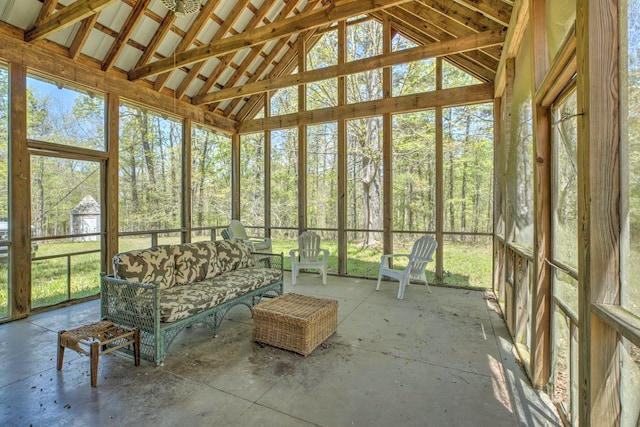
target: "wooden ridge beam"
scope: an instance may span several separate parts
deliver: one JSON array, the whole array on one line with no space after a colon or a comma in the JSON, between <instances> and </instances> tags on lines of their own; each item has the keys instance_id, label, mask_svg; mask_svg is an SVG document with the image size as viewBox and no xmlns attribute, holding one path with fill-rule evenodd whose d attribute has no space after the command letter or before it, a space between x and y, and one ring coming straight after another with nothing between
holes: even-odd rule
<instances>
[{"instance_id":1,"label":"wooden ridge beam","mask_svg":"<svg viewBox=\"0 0 640 427\"><path fill-rule=\"evenodd\" d=\"M347 18L401 4L410 0L366 0L350 1L342 0L319 9L307 12L285 20L273 23L241 33L235 36L215 41L201 47L177 54L174 58L168 58L131 70L128 74L130 80L135 80L155 75L210 58L220 56L275 39L288 36L303 30L313 29Z\"/></svg>"},{"instance_id":2,"label":"wooden ridge beam","mask_svg":"<svg viewBox=\"0 0 640 427\"><path fill-rule=\"evenodd\" d=\"M68 27L90 16L99 12L113 3L118 0L80 0L65 7L58 12L48 16L47 18L43 19L41 23L26 31L24 37L25 41L30 42L44 38L49 35Z\"/></svg>"},{"instance_id":3,"label":"wooden ridge beam","mask_svg":"<svg viewBox=\"0 0 640 427\"><path fill-rule=\"evenodd\" d=\"M196 96L192 99L192 103L197 105L215 102L235 98L297 85L315 82L337 77L415 61L477 49L480 47L498 45L504 42L505 32L493 30L456 39L421 46L400 51L327 67L285 76L281 76L270 79L222 90L208 94Z\"/></svg>"},{"instance_id":4,"label":"wooden ridge beam","mask_svg":"<svg viewBox=\"0 0 640 427\"><path fill-rule=\"evenodd\" d=\"M438 90L431 92L357 103L273 117L248 121L239 124L238 133L252 133L267 130L280 129L303 125L310 125L346 119L362 118L387 113L401 113L424 110L430 108L455 106L493 101L493 84L489 83L450 89Z\"/></svg>"},{"instance_id":5,"label":"wooden ridge beam","mask_svg":"<svg viewBox=\"0 0 640 427\"><path fill-rule=\"evenodd\" d=\"M144 12L151 0L138 0L132 9L125 23L119 32L118 36L114 41L109 50L102 63L102 71L109 71L112 67L122 50L129 40L134 29L144 15Z\"/></svg>"}]
</instances>

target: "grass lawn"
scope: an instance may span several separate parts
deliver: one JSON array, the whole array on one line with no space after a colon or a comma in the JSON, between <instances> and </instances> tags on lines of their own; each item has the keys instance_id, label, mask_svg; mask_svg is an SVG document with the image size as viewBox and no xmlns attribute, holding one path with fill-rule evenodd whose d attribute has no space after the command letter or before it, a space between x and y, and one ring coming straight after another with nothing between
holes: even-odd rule
<instances>
[{"instance_id":1,"label":"grass lawn","mask_svg":"<svg viewBox=\"0 0 640 427\"><path fill-rule=\"evenodd\" d=\"M43 260L33 260L32 265L32 307L42 307L99 293L100 277L100 254L96 253L75 255ZM491 287L492 250L491 239L488 238L479 243L471 243L447 241L444 246L444 266L445 272L444 283L465 286ZM377 278L381 252L380 248L362 248L359 244L349 243L347 250L347 269L349 276ZM94 250L99 250L99 242L42 243L38 248L37 257L42 257ZM6 265L0 265L0 318L8 316L8 273ZM297 246L297 240L276 239L272 241L273 251L284 255L284 268L290 271L289 251ZM150 238L120 238L120 251L146 248L150 246ZM328 261L329 272L338 273L337 241L326 240L321 246L331 251ZM427 265L427 279L433 282L435 263ZM159 238L159 244L177 243L178 237ZM396 253L410 253L411 242L408 247L396 244ZM400 267L402 263L395 263Z\"/></svg>"}]
</instances>

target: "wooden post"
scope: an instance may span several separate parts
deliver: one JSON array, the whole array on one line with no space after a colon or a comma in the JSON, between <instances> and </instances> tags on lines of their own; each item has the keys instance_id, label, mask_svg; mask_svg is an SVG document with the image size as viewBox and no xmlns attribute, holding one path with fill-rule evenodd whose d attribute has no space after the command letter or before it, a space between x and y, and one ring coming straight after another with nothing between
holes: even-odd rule
<instances>
[{"instance_id":1,"label":"wooden post","mask_svg":"<svg viewBox=\"0 0 640 427\"><path fill-rule=\"evenodd\" d=\"M394 253L393 248L393 220L392 216L393 202L393 193L392 189L393 175L392 131L392 117L391 113L384 113L383 116L383 253L387 254ZM387 54L391 53L391 40L392 36L391 27L391 23L389 15L385 15L383 23L383 54ZM391 98L391 86L392 84L391 67L385 67L383 70L383 98Z\"/></svg>"},{"instance_id":2,"label":"wooden post","mask_svg":"<svg viewBox=\"0 0 640 427\"><path fill-rule=\"evenodd\" d=\"M307 193L307 126L303 124L298 126L298 230L300 234L307 229L307 202L308 198ZM298 73L302 73L306 71L306 45L305 41L307 37L302 32L299 37L301 38L298 47ZM298 86L298 112L306 111L306 85L302 84Z\"/></svg>"},{"instance_id":3,"label":"wooden post","mask_svg":"<svg viewBox=\"0 0 640 427\"><path fill-rule=\"evenodd\" d=\"M191 242L192 216L191 214L192 208L191 186L192 170L192 164L191 160L192 154L192 120L188 118L183 120L182 129L183 146L182 153L182 217L181 222L182 228L181 239L182 243L186 243Z\"/></svg>"},{"instance_id":4,"label":"wooden post","mask_svg":"<svg viewBox=\"0 0 640 427\"><path fill-rule=\"evenodd\" d=\"M231 135L232 151L232 166L231 171L232 193L232 219L240 220L240 194L241 190L240 185L240 136L237 132Z\"/></svg>"},{"instance_id":5,"label":"wooden post","mask_svg":"<svg viewBox=\"0 0 640 427\"><path fill-rule=\"evenodd\" d=\"M10 63L9 69L10 81L10 114L9 118L10 138L10 168L11 174L9 178L9 234L11 242L9 261L10 265L9 274L10 294L9 307L10 317L14 319L25 317L29 314L31 306L31 240L30 157L27 147L27 103L26 80L27 68L19 61Z\"/></svg>"},{"instance_id":6,"label":"wooden post","mask_svg":"<svg viewBox=\"0 0 640 427\"><path fill-rule=\"evenodd\" d=\"M443 284L443 262L444 258L443 253L445 245L443 241L444 235L444 203L443 199L444 195L443 190L444 184L443 167L444 169L443 161L444 157L443 150L443 108L439 106L435 108L436 146L435 156L436 166L436 192L435 196L436 200L436 240L438 244L438 248L436 252L436 262L435 283L439 284ZM442 90L442 58L436 58L436 90Z\"/></svg>"},{"instance_id":7,"label":"wooden post","mask_svg":"<svg viewBox=\"0 0 640 427\"><path fill-rule=\"evenodd\" d=\"M347 190L346 177L346 169L347 165L346 156L346 123L345 119L341 118L337 120L338 144L338 273L342 275L347 274L347 237L345 229L346 227L346 194ZM338 23L338 64L346 62L346 22L343 20ZM346 78L342 76L338 78L338 106L346 105Z\"/></svg>"},{"instance_id":8,"label":"wooden post","mask_svg":"<svg viewBox=\"0 0 640 427\"><path fill-rule=\"evenodd\" d=\"M582 427L603 427L620 425L620 380L619 337L615 330L592 313L592 303L619 304L620 254L620 224L619 209L620 191L619 156L620 150L618 70L618 0L578 0L576 17L577 59L578 149L578 205L579 325L579 375L580 401L579 420Z\"/></svg>"},{"instance_id":9,"label":"wooden post","mask_svg":"<svg viewBox=\"0 0 640 427\"><path fill-rule=\"evenodd\" d=\"M494 258L493 263L493 279L492 288L499 300L501 296L500 289L503 289L504 283L504 249L497 238L499 217L504 219L503 212L503 192L502 188L503 184L502 175L502 150L503 142L501 139L501 130L503 125L502 118L502 98L496 98L494 102L493 116L494 120L494 130L493 134L494 144L493 174L494 182L493 215L493 254Z\"/></svg>"},{"instance_id":10,"label":"wooden post","mask_svg":"<svg viewBox=\"0 0 640 427\"><path fill-rule=\"evenodd\" d=\"M271 131L265 129L264 134L264 184L264 201L263 211L264 221L264 233L265 237L271 237L271 208L270 210L271 202ZM264 113L265 117L270 117L271 97L266 95L264 103Z\"/></svg>"},{"instance_id":11,"label":"wooden post","mask_svg":"<svg viewBox=\"0 0 640 427\"><path fill-rule=\"evenodd\" d=\"M534 162L534 208L536 213L534 223L533 258L533 275L534 279L531 306L531 336L530 363L532 384L541 390L548 384L551 368L551 311L552 289L551 270L546 260L551 257L551 188L553 184L551 180L551 135L550 131L551 121L551 110L534 102L533 118ZM548 54L546 32L545 0L530 0L531 40L533 51L533 70L532 93L536 93L543 80L548 67Z\"/></svg>"},{"instance_id":12,"label":"wooden post","mask_svg":"<svg viewBox=\"0 0 640 427\"><path fill-rule=\"evenodd\" d=\"M107 142L108 158L106 162L105 174L106 178L101 204L102 228L105 232L103 240L102 261L102 271L106 274L112 274L111 260L119 251L119 239L118 237L119 221L119 136L120 122L119 117L120 99L118 95L113 94L109 94L107 98Z\"/></svg>"}]
</instances>

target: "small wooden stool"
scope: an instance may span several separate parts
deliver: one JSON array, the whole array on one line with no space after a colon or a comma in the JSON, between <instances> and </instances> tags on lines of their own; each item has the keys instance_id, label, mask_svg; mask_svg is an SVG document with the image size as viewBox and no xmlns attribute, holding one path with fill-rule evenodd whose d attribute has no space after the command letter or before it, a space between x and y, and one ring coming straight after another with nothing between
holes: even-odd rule
<instances>
[{"instance_id":1,"label":"small wooden stool","mask_svg":"<svg viewBox=\"0 0 640 427\"><path fill-rule=\"evenodd\" d=\"M115 324L109 321L101 321L67 331L63 330L58 332L57 371L62 369L65 348L70 348L81 354L90 355L91 373L91 386L96 388L97 382L98 360L99 356L112 352L133 343L135 367L140 365L140 333L139 328L131 328Z\"/></svg>"}]
</instances>

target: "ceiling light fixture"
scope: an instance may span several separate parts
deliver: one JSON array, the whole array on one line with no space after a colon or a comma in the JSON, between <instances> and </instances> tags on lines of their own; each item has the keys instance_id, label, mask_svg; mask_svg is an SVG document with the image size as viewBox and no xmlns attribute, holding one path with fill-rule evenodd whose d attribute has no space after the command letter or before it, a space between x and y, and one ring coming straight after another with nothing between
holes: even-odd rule
<instances>
[{"instance_id":1,"label":"ceiling light fixture","mask_svg":"<svg viewBox=\"0 0 640 427\"><path fill-rule=\"evenodd\" d=\"M186 16L184 15L192 14L200 10L201 5L198 0L161 0L162 4L170 10L174 12L176 16L181 17Z\"/></svg>"}]
</instances>

